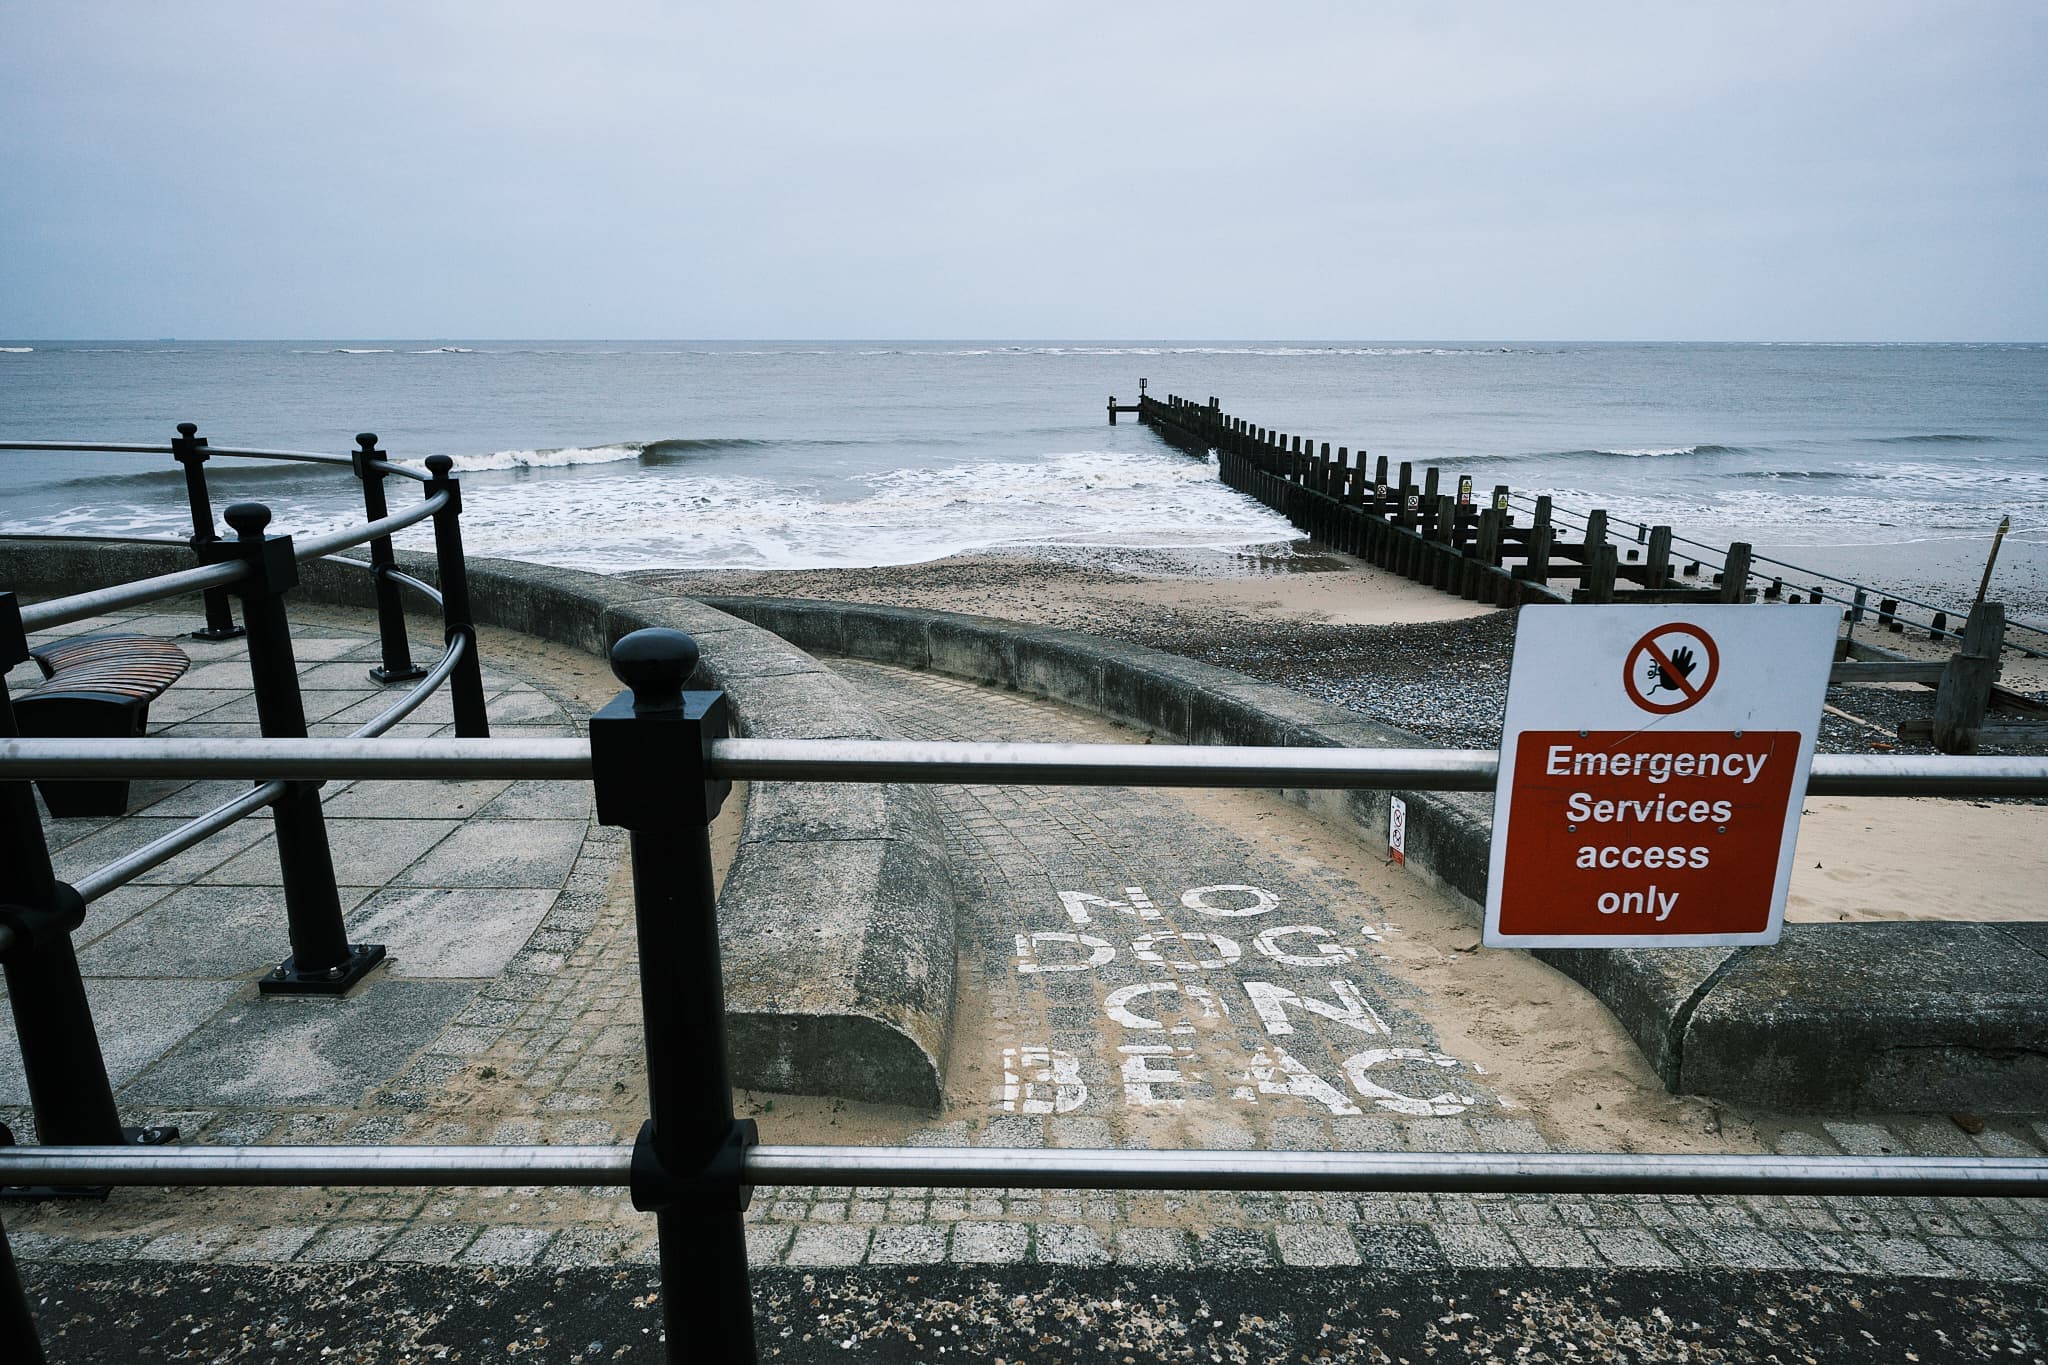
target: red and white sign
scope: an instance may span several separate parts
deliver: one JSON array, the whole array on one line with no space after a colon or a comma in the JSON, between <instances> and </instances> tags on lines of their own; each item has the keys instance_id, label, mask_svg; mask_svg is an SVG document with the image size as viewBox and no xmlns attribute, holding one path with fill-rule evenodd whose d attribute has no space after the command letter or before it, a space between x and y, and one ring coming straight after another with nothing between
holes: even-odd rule
<instances>
[{"instance_id":1,"label":"red and white sign","mask_svg":"<svg viewBox=\"0 0 2048 1365\"><path fill-rule=\"evenodd\" d=\"M1583 606L1527 609L1519 617L1496 796L1484 941L1490 946L1658 947L1776 942L1781 928L1797 826L1825 696L1839 614L1827 606Z\"/></svg>"}]
</instances>

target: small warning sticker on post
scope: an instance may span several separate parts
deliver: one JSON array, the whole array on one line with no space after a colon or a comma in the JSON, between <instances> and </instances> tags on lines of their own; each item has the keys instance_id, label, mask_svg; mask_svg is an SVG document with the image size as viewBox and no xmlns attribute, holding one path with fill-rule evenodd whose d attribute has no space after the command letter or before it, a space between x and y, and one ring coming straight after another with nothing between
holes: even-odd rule
<instances>
[{"instance_id":1,"label":"small warning sticker on post","mask_svg":"<svg viewBox=\"0 0 2048 1365\"><path fill-rule=\"evenodd\" d=\"M1407 810L1406 802L1396 795L1389 798L1388 836L1391 859L1395 865L1405 865L1405 833Z\"/></svg>"},{"instance_id":2,"label":"small warning sticker on post","mask_svg":"<svg viewBox=\"0 0 2048 1365\"><path fill-rule=\"evenodd\" d=\"M1664 946L1774 942L1780 932L1797 826L1832 660L1837 616L1833 608L1718 606L1591 606L1523 612L1519 621L1496 798L1484 942L1494 946Z\"/></svg>"}]
</instances>

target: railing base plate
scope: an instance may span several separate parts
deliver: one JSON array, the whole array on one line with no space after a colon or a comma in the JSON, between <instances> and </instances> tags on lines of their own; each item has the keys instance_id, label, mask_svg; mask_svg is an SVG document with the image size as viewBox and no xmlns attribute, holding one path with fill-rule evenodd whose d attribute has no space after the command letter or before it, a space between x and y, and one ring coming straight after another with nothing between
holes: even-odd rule
<instances>
[{"instance_id":1,"label":"railing base plate","mask_svg":"<svg viewBox=\"0 0 2048 1365\"><path fill-rule=\"evenodd\" d=\"M349 962L322 972L300 972L295 965L295 958L289 958L259 981L259 991L266 995L344 995L386 956L385 946L380 944L351 944Z\"/></svg>"}]
</instances>

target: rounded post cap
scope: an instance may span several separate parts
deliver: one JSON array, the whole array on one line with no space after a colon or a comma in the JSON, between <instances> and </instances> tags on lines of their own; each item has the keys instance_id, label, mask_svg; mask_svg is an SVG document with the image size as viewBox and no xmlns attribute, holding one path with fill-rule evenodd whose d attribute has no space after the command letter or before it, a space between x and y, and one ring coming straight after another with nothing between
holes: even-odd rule
<instances>
[{"instance_id":1,"label":"rounded post cap","mask_svg":"<svg viewBox=\"0 0 2048 1365\"><path fill-rule=\"evenodd\" d=\"M265 504L252 502L234 503L225 509L224 518L242 539L260 537L272 519L272 512Z\"/></svg>"},{"instance_id":2,"label":"rounded post cap","mask_svg":"<svg viewBox=\"0 0 2048 1365\"><path fill-rule=\"evenodd\" d=\"M424 462L429 471L438 477L445 477L452 466L453 462L452 457L442 454L427 456Z\"/></svg>"},{"instance_id":3,"label":"rounded post cap","mask_svg":"<svg viewBox=\"0 0 2048 1365\"><path fill-rule=\"evenodd\" d=\"M666 710L678 707L684 684L694 670L701 654L697 642L685 632L663 628L648 628L629 633L611 647L610 660L614 675L634 693L635 711Z\"/></svg>"},{"instance_id":4,"label":"rounded post cap","mask_svg":"<svg viewBox=\"0 0 2048 1365\"><path fill-rule=\"evenodd\" d=\"M198 428L196 424L191 422L182 422L177 424L176 429L181 436L189 439L196 435Z\"/></svg>"},{"instance_id":5,"label":"rounded post cap","mask_svg":"<svg viewBox=\"0 0 2048 1365\"><path fill-rule=\"evenodd\" d=\"M357 445L366 453L374 450L377 444L377 434L372 432L364 432L356 435L355 440Z\"/></svg>"}]
</instances>

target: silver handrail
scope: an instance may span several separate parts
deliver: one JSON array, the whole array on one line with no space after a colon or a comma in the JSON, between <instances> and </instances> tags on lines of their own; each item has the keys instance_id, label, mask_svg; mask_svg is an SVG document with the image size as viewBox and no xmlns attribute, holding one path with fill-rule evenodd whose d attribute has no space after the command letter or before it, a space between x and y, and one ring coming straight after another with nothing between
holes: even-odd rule
<instances>
[{"instance_id":1,"label":"silver handrail","mask_svg":"<svg viewBox=\"0 0 2048 1365\"><path fill-rule=\"evenodd\" d=\"M0 779L34 777L232 778L314 780L367 778L420 779L513 777L587 780L592 776L588 740L580 738L469 739L433 738L415 740L332 738L203 739L162 736L140 740L50 739L0 739Z\"/></svg>"},{"instance_id":2,"label":"silver handrail","mask_svg":"<svg viewBox=\"0 0 2048 1365\"><path fill-rule=\"evenodd\" d=\"M450 675L458 664L468 646L469 636L457 634L449 639L442 656L411 690L385 710L353 732L351 738L374 738L382 735L417 709Z\"/></svg>"},{"instance_id":3,"label":"silver handrail","mask_svg":"<svg viewBox=\"0 0 2048 1365\"><path fill-rule=\"evenodd\" d=\"M43 451L60 451L84 453L117 453L171 455L177 453L171 445L92 442L17 440L0 440L0 450ZM209 446L203 447L205 455L235 458L269 459L348 466L352 463L348 457L315 452Z\"/></svg>"},{"instance_id":4,"label":"silver handrail","mask_svg":"<svg viewBox=\"0 0 2048 1365\"><path fill-rule=\"evenodd\" d=\"M742 1180L760 1186L816 1186L1400 1192L1920 1195L2035 1197L2048 1196L2048 1158L1692 1154L1235 1151L1123 1149L1022 1149L759 1145L745 1151ZM0 1148L0 1182L28 1185L329 1186L479 1185L598 1186L629 1183L633 1148L622 1146L309 1146Z\"/></svg>"},{"instance_id":5,"label":"silver handrail","mask_svg":"<svg viewBox=\"0 0 2048 1365\"><path fill-rule=\"evenodd\" d=\"M254 788L73 882L73 888L87 904L95 901L276 800L288 789L284 781L270 781Z\"/></svg>"},{"instance_id":6,"label":"silver handrail","mask_svg":"<svg viewBox=\"0 0 2048 1365\"><path fill-rule=\"evenodd\" d=\"M90 618L101 613L229 585L249 575L248 565L237 562L208 565L76 594L21 608L20 617L25 630L32 631L47 629Z\"/></svg>"},{"instance_id":7,"label":"silver handrail","mask_svg":"<svg viewBox=\"0 0 2048 1365\"><path fill-rule=\"evenodd\" d=\"M434 587L411 575L387 566L383 571L384 576L400 584L411 588L424 595L437 606L443 605L444 600L442 594ZM347 561L342 562L360 563L363 561Z\"/></svg>"},{"instance_id":8,"label":"silver handrail","mask_svg":"<svg viewBox=\"0 0 2048 1365\"><path fill-rule=\"evenodd\" d=\"M176 453L172 446L123 443L16 440L0 440L0 450L171 455ZM208 446L203 448L206 455L234 458L266 459L345 466L352 466L351 457L318 452ZM371 466L383 473L425 482L432 476L404 465L386 461L374 461Z\"/></svg>"},{"instance_id":9,"label":"silver handrail","mask_svg":"<svg viewBox=\"0 0 2048 1365\"><path fill-rule=\"evenodd\" d=\"M239 563L222 563L161 575L39 603L20 610L24 629L32 631L56 627L106 612L232 584L247 575L247 566ZM440 491L406 511L372 522L315 536L294 539L294 555L299 560L330 557L338 551L358 546L429 518L447 506L448 494Z\"/></svg>"},{"instance_id":10,"label":"silver handrail","mask_svg":"<svg viewBox=\"0 0 2048 1365\"><path fill-rule=\"evenodd\" d=\"M0 530L0 541L23 540L156 545L190 550L190 539L118 535L27 532L6 530Z\"/></svg>"},{"instance_id":11,"label":"silver handrail","mask_svg":"<svg viewBox=\"0 0 2048 1365\"><path fill-rule=\"evenodd\" d=\"M59 451L85 453L120 453L170 455L176 452L168 445L124 443L22 440L0 440L0 450L39 451Z\"/></svg>"},{"instance_id":12,"label":"silver handrail","mask_svg":"<svg viewBox=\"0 0 2048 1365\"><path fill-rule=\"evenodd\" d=\"M1081 786L1142 786L1485 791L1495 787L1499 756L1490 750L1300 749L1183 745L996 744L881 740L729 739L713 741L706 766L709 776L734 780L793 780L853 783L1017 783ZM222 739L164 736L144 740L81 738L0 739L0 779L67 777L323 779L591 778L588 738L366 740L350 738ZM2048 795L2048 756L1819 755L1812 762L1809 794L1880 796Z\"/></svg>"},{"instance_id":13,"label":"silver handrail","mask_svg":"<svg viewBox=\"0 0 2048 1365\"><path fill-rule=\"evenodd\" d=\"M356 526L312 536L294 537L294 557L301 561L332 556L338 551L358 546L421 522L444 509L449 501L449 494L444 490L430 496L406 511Z\"/></svg>"}]
</instances>

